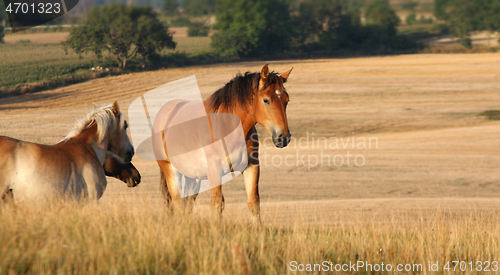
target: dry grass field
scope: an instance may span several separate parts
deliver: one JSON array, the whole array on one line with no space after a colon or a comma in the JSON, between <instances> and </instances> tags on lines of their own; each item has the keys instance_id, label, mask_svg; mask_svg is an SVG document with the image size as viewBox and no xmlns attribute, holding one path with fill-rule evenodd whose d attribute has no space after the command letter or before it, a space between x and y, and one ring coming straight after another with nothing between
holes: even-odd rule
<instances>
[{"instance_id":1,"label":"dry grass field","mask_svg":"<svg viewBox=\"0 0 500 275\"><path fill-rule=\"evenodd\" d=\"M449 274L444 268L445 261L467 261L467 274L480 273L477 261L500 261L499 199L500 191L500 122L477 115L483 111L500 109L500 54L452 54L446 55L413 55L361 58L270 62L270 69L279 72L295 67L286 86L291 98L288 110L289 123L294 140L286 149L275 149L268 143L262 144L260 189L263 227L250 227L243 182L240 177L223 185L226 204L223 221L214 223L208 214L209 194L200 194L193 214L187 215L170 215L162 206L159 188L159 169L154 162L133 158L134 163L143 176L143 182L132 190L112 178L99 204L81 205L64 204L60 206L4 208L0 214L0 273L146 273L233 274L292 273L290 262L320 264L324 261L340 264L363 261L373 264L423 264L423 270L406 274ZM0 101L0 134L40 143L55 143L65 136L74 122L92 108L92 103L119 101L125 115L129 104L140 95L162 84L195 74L203 96L207 97L238 73L260 70L264 62L248 62L155 71L99 79L50 91L5 98ZM347 273L372 274L386 273L362 269ZM430 272L428 262L439 263L439 272Z\"/></svg>"}]
</instances>

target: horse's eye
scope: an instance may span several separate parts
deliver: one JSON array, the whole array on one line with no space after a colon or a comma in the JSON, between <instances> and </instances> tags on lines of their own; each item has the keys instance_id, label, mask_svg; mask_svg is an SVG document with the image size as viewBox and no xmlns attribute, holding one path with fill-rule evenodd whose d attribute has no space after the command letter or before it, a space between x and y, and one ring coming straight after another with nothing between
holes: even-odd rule
<instances>
[{"instance_id":1,"label":"horse's eye","mask_svg":"<svg viewBox=\"0 0 500 275\"><path fill-rule=\"evenodd\" d=\"M263 100L264 103L268 105L270 104L270 100L266 98L266 99Z\"/></svg>"}]
</instances>

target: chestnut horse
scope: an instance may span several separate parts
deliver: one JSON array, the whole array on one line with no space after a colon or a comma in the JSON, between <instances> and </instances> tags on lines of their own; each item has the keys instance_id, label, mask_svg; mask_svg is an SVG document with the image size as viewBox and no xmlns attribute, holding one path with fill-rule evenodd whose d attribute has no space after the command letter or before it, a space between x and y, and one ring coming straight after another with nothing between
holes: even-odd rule
<instances>
[{"instance_id":1,"label":"chestnut horse","mask_svg":"<svg viewBox=\"0 0 500 275\"><path fill-rule=\"evenodd\" d=\"M5 197L13 196L16 201L31 201L52 198L56 196L64 196L77 199L86 198L92 200L98 200L103 194L107 185L105 174L116 177L126 182L131 188L140 182L140 176L136 169L130 164L126 164L121 160L130 161L134 153L134 149L126 133L127 123L119 109L117 102L94 110L88 114L86 118L77 121L72 131L62 140L58 143L53 145L45 145L21 141L0 135L0 196Z\"/></svg>"},{"instance_id":2,"label":"chestnut horse","mask_svg":"<svg viewBox=\"0 0 500 275\"><path fill-rule=\"evenodd\" d=\"M259 122L272 136L274 144L277 148L282 148L288 145L291 137L288 126L286 111L289 97L283 85L286 81L292 69L280 75L273 72L269 73L268 65L264 65L260 73L248 73L237 76L213 94L206 100L202 102L207 114L222 113L229 113L237 116L241 122L245 143L241 153L239 149L229 154L237 157L231 157L230 163L234 166L243 163L247 166L242 168L247 196L247 201L253 222L260 223L260 201L258 187L259 176L260 172L258 154L259 143L255 125ZM193 203L196 198L197 194L182 199L177 182L179 173L178 168L172 165L172 157L168 157L166 144L164 140L163 145L165 154L162 159L157 157L158 164L162 172L160 184L162 192L167 204L177 206ZM192 154L193 158L186 161L185 170L190 170L187 174L198 181L203 178L210 177L210 171L212 164L206 164L212 161L201 154ZM168 122L184 112L198 111L185 107L196 103L191 104L185 101L178 101L171 104L176 104L167 112L160 117L160 113L156 116L154 128L166 130ZM224 200L220 178L218 182L210 183L211 199L212 208L221 215L224 207ZM193 144L186 144L194 140L190 137L184 137L184 144L180 141L177 146L188 148ZM153 145L160 141L153 140ZM212 140L215 133L212 132Z\"/></svg>"}]
</instances>

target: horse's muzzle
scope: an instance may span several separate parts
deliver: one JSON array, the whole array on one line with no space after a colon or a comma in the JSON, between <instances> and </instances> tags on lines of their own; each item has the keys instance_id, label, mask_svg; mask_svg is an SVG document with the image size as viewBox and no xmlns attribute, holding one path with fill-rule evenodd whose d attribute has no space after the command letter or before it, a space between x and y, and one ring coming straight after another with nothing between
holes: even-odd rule
<instances>
[{"instance_id":1,"label":"horse's muzzle","mask_svg":"<svg viewBox=\"0 0 500 275\"><path fill-rule=\"evenodd\" d=\"M126 156L125 154L124 162L130 162L132 158L134 155L134 150L129 151L131 150L127 151Z\"/></svg>"},{"instance_id":2,"label":"horse's muzzle","mask_svg":"<svg viewBox=\"0 0 500 275\"><path fill-rule=\"evenodd\" d=\"M289 134L286 136L283 134L278 135L280 136L274 137L273 136L273 140L275 147L279 148L283 148L287 146L289 143L291 138L291 134Z\"/></svg>"}]
</instances>

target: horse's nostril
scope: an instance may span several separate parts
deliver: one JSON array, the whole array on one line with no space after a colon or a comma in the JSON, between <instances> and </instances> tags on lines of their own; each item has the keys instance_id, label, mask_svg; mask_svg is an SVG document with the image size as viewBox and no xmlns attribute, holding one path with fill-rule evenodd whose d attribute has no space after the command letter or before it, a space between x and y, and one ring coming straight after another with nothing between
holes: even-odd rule
<instances>
[{"instance_id":1,"label":"horse's nostril","mask_svg":"<svg viewBox=\"0 0 500 275\"><path fill-rule=\"evenodd\" d=\"M131 151L127 152L126 156L125 157L125 162L130 162L134 154L134 152L129 152Z\"/></svg>"}]
</instances>

